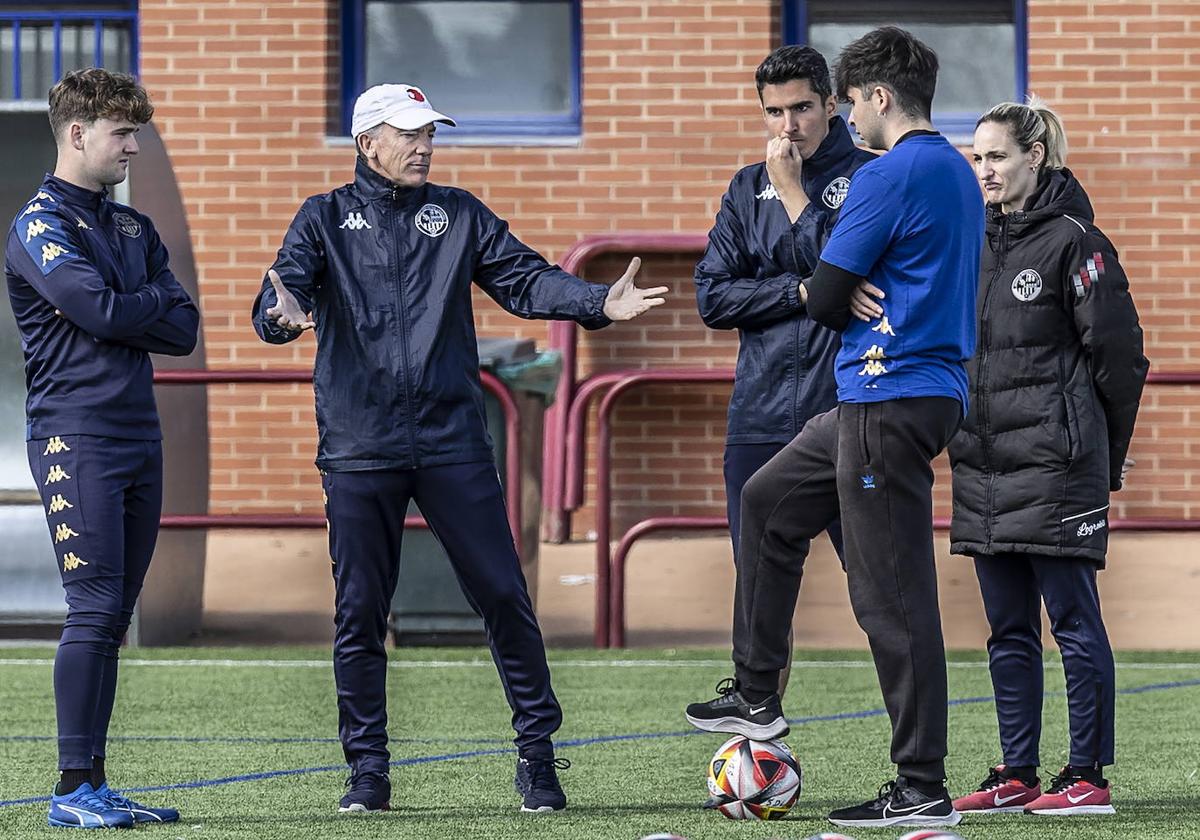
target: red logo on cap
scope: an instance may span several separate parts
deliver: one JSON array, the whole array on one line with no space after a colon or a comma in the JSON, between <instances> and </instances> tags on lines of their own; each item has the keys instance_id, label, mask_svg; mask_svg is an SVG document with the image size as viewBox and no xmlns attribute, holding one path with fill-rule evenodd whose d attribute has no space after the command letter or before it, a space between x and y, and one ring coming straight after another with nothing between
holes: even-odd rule
<instances>
[{"instance_id":1,"label":"red logo on cap","mask_svg":"<svg viewBox=\"0 0 1200 840\"><path fill-rule=\"evenodd\" d=\"M412 99L419 102L425 102L425 98L423 94L418 90L414 88L408 88L407 91L408 96Z\"/></svg>"}]
</instances>

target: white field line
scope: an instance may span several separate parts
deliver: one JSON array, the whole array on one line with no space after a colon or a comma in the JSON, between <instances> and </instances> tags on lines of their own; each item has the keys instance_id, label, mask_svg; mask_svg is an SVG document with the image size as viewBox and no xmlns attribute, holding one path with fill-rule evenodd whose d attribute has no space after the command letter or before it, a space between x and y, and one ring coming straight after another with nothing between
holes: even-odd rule
<instances>
[{"instance_id":1,"label":"white field line","mask_svg":"<svg viewBox=\"0 0 1200 840\"><path fill-rule=\"evenodd\" d=\"M330 660L223 659L142 659L121 657L122 667L191 667L311 669L332 667ZM570 667L587 668L712 668L729 667L729 660L661 660L639 659L617 660L551 660L549 664L554 668ZM489 659L456 661L439 660L417 661L389 661L389 669L416 669L495 668L494 663ZM1116 662L1117 670L1175 671L1200 669L1200 662ZM874 668L873 662L866 660L797 660L792 663L792 668L829 669L859 669ZM0 658L0 666L52 666L55 660L48 658ZM987 662L949 662L948 669L985 669ZM1062 665L1056 661L1044 662L1045 669L1058 669Z\"/></svg>"}]
</instances>

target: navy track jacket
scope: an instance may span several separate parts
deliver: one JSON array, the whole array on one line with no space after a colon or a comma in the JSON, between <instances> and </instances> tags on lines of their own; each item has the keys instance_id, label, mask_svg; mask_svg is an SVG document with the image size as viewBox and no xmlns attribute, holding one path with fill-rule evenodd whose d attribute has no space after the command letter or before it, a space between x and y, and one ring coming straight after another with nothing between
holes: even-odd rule
<instances>
[{"instance_id":1,"label":"navy track jacket","mask_svg":"<svg viewBox=\"0 0 1200 840\"><path fill-rule=\"evenodd\" d=\"M6 247L6 272L9 294L24 352L27 391L27 440L74 434L154 441L162 437L152 387L153 370L148 353L186 356L196 347L199 311L168 268L168 254L149 218L134 209L108 200L106 191L94 192L48 175L11 224Z\"/></svg>"},{"instance_id":2,"label":"navy track jacket","mask_svg":"<svg viewBox=\"0 0 1200 840\"><path fill-rule=\"evenodd\" d=\"M354 182L304 201L286 234L273 267L304 310L313 312L317 342L314 382L319 439L317 466L328 471L406 469L492 459L492 446L486 428L471 297L473 281L508 311L523 318L570 319L592 330L610 324L602 309L609 287L586 282L551 265L510 233L507 224L465 190L427 183L419 188L397 187L358 160ZM277 302L274 290L266 279L252 309L254 328L262 340L280 345L300 336L277 327L265 314Z\"/></svg>"},{"instance_id":3,"label":"navy track jacket","mask_svg":"<svg viewBox=\"0 0 1200 840\"><path fill-rule=\"evenodd\" d=\"M841 343L838 334L812 321L798 297L798 283L813 272L855 171L876 156L856 147L842 118L831 118L829 134L813 156L802 164L802 185L811 202L793 225L768 178L765 162L747 166L734 176L717 215L706 252L695 269L697 304L704 323L714 329L740 329L740 341L735 380L728 413L727 444L786 443L792 439L809 419L834 407L837 401L833 365Z\"/></svg>"}]
</instances>

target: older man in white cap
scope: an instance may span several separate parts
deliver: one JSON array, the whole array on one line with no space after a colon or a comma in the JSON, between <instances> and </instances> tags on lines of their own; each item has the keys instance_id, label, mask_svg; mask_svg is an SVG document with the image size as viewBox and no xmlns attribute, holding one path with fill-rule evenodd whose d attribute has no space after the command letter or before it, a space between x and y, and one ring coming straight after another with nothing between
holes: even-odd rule
<instances>
[{"instance_id":1,"label":"older man in white cap","mask_svg":"<svg viewBox=\"0 0 1200 840\"><path fill-rule=\"evenodd\" d=\"M321 470L336 591L334 659L341 743L352 770L340 812L386 811L391 790L386 727L386 621L397 578L404 518L410 500L415 500L448 555L469 601L482 618L511 710L518 751L516 782L526 812L552 812L566 808L550 737L561 724L561 710L553 692L542 639L516 554L484 418L471 299L473 281L507 310L523 318L572 319L591 329L636 317L661 302L665 287L638 290L633 284L638 258L612 287L584 281L553 266L510 234L507 224L467 191L428 183L436 124L454 125L416 85L390 84L373 87L357 99L351 123L358 155L354 182L303 202L253 305L253 325L264 342L283 344L314 328L317 342L314 376Z\"/></svg>"}]
</instances>

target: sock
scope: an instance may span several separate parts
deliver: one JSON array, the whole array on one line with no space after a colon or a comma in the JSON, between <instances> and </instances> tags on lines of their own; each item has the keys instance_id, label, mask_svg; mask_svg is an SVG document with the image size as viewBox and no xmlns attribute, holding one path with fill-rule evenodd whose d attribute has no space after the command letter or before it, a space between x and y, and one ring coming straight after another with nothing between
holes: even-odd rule
<instances>
[{"instance_id":1,"label":"sock","mask_svg":"<svg viewBox=\"0 0 1200 840\"><path fill-rule=\"evenodd\" d=\"M755 705L763 703L775 693L771 691L762 691L747 687L742 687L739 692L744 700L751 705Z\"/></svg>"},{"instance_id":2,"label":"sock","mask_svg":"<svg viewBox=\"0 0 1200 840\"><path fill-rule=\"evenodd\" d=\"M61 771L60 779L55 789L55 794L59 796L73 793L80 787L85 784L90 784L92 771L89 767L84 769L65 769Z\"/></svg>"},{"instance_id":3,"label":"sock","mask_svg":"<svg viewBox=\"0 0 1200 840\"><path fill-rule=\"evenodd\" d=\"M911 778L906 776L899 777L904 779L908 786L929 797L934 797L942 795L944 790L944 783Z\"/></svg>"},{"instance_id":4,"label":"sock","mask_svg":"<svg viewBox=\"0 0 1200 840\"><path fill-rule=\"evenodd\" d=\"M1067 771L1074 777L1078 777L1089 783L1098 787L1102 787L1106 786L1101 767L1093 765L1088 767L1078 766L1068 766Z\"/></svg>"},{"instance_id":5,"label":"sock","mask_svg":"<svg viewBox=\"0 0 1200 840\"><path fill-rule=\"evenodd\" d=\"M90 782L93 788L97 790L106 783L105 764L105 758L102 756L93 756L93 764L91 772Z\"/></svg>"},{"instance_id":6,"label":"sock","mask_svg":"<svg viewBox=\"0 0 1200 840\"><path fill-rule=\"evenodd\" d=\"M1037 766L1006 765L1005 769L1001 773L1002 779L1017 779L1027 786L1032 787L1038 783L1037 770Z\"/></svg>"}]
</instances>

